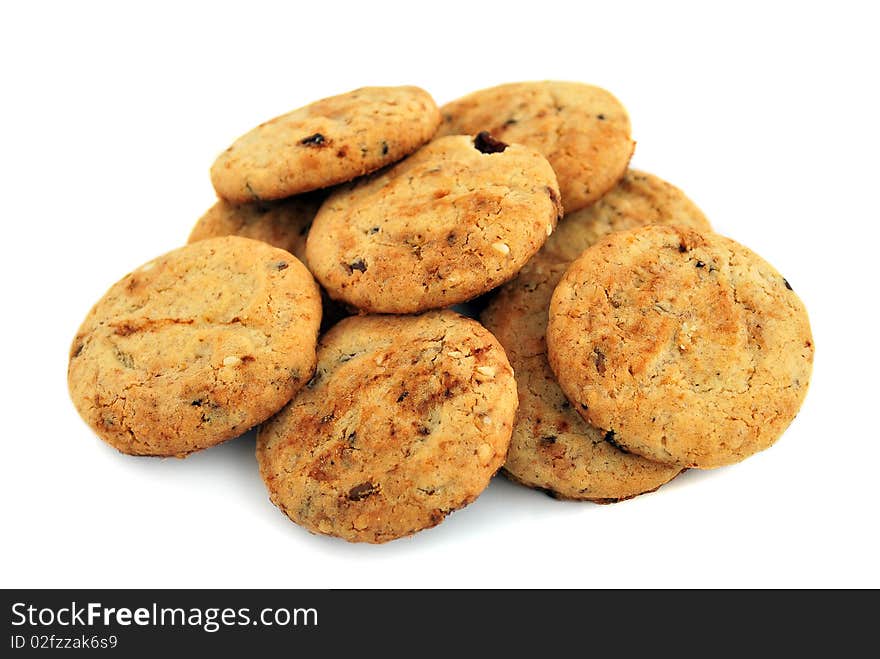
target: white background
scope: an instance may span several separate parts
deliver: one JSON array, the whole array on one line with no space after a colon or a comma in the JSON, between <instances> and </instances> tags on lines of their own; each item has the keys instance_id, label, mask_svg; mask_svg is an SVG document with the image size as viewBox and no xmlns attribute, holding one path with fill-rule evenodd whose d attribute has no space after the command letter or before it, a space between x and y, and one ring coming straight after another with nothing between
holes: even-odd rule
<instances>
[{"instance_id":1,"label":"white background","mask_svg":"<svg viewBox=\"0 0 880 659\"><path fill-rule=\"evenodd\" d=\"M2 392L3 410L1 587L388 587L878 586L878 294L878 52L872 3L736 3L724 11L709 3L499 3L338 3L142 4L138 11L128 3L4 3L0 20L0 184L2 191ZM710 472L691 471L654 494L612 506L560 502L497 478L479 500L434 529L380 547L308 535L271 506L258 474L250 436L178 461L125 457L101 443L79 419L65 390L68 346L83 316L110 284L138 265L184 242L194 221L214 200L207 172L215 156L252 125L310 101L364 85L419 84L442 103L473 90L503 82L544 78L580 80L608 88L628 106L638 147L632 163L681 187L702 207L718 230L754 248L785 275L809 308L817 349L813 382L801 414L775 447L736 466Z\"/></svg>"}]
</instances>

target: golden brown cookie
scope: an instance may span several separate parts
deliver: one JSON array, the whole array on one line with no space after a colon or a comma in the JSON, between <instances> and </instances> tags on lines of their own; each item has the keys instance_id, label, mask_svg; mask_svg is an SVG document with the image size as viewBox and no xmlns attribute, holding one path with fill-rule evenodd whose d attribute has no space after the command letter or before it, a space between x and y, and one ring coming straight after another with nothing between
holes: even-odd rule
<instances>
[{"instance_id":1,"label":"golden brown cookie","mask_svg":"<svg viewBox=\"0 0 880 659\"><path fill-rule=\"evenodd\" d=\"M312 271L331 296L366 311L386 313L408 313L452 305L475 297L510 279L545 242L561 212L555 176L548 162L532 148L499 143L487 135L446 137L434 141L389 170L341 188L327 199L315 218L307 242L307 257Z\"/></svg>"},{"instance_id":2,"label":"golden brown cookie","mask_svg":"<svg viewBox=\"0 0 880 659\"><path fill-rule=\"evenodd\" d=\"M504 351L493 336L478 323L446 310L415 316L361 316L344 319L320 339L318 365L313 379L292 402L258 431L257 458L272 501L295 522L316 533L338 536L349 541L382 543L437 525L450 513L475 500L505 459L517 403L515 381Z\"/></svg>"},{"instance_id":3,"label":"golden brown cookie","mask_svg":"<svg viewBox=\"0 0 880 659\"><path fill-rule=\"evenodd\" d=\"M416 150L433 136L440 121L438 109L430 95L419 87L403 86L399 87L366 87L321 100L265 122L244 135L218 157L211 169L211 179L218 196L233 203L278 199L344 182L394 162Z\"/></svg>"},{"instance_id":4,"label":"golden brown cookie","mask_svg":"<svg viewBox=\"0 0 880 659\"><path fill-rule=\"evenodd\" d=\"M680 473L681 467L660 464L622 451L606 440L606 432L587 423L573 409L557 383L547 360L545 336L550 300L555 287L567 268L567 264L550 262L539 254L515 279L504 286L481 315L482 323L499 339L514 370L518 390L519 404L510 447L504 470L514 480L527 486L544 490L559 498L587 500L603 503L615 502L657 489Z\"/></svg>"},{"instance_id":5,"label":"golden brown cookie","mask_svg":"<svg viewBox=\"0 0 880 659\"><path fill-rule=\"evenodd\" d=\"M556 497L604 502L620 501L653 490L680 473L679 467L652 462L638 456L622 452L606 439L607 433L585 422L573 409L557 383L547 360L545 335L552 292L570 263L585 249L609 233L654 223L675 223L709 231L710 226L702 212L677 188L653 175L629 169L623 179L600 200L581 210L566 216L540 251L512 281L503 286L481 316L485 326L497 336L514 368L520 401L510 449L504 470L514 481L550 492Z\"/></svg>"},{"instance_id":6,"label":"golden brown cookie","mask_svg":"<svg viewBox=\"0 0 880 659\"><path fill-rule=\"evenodd\" d=\"M587 250L571 265L552 296L547 336L549 361L561 387L577 411L589 422L611 433L616 444L650 459L688 467L709 468L735 463L773 444L794 418L804 398L810 378L814 350L806 309L786 281L773 267L749 249L725 237L682 227L657 225L611 234Z\"/></svg>"},{"instance_id":7,"label":"golden brown cookie","mask_svg":"<svg viewBox=\"0 0 880 659\"><path fill-rule=\"evenodd\" d=\"M578 257L582 251L607 234L650 224L676 224L690 227L700 231L711 231L711 226L702 212L680 189L652 174L630 169L618 183L599 200L583 209L567 215L558 225L556 230L541 250L540 255L553 261L569 263Z\"/></svg>"},{"instance_id":8,"label":"golden brown cookie","mask_svg":"<svg viewBox=\"0 0 880 659\"><path fill-rule=\"evenodd\" d=\"M188 239L189 243L210 238L232 235L236 235L263 241L291 253L301 261L305 261L305 245L309 227L325 196L322 192L313 192L274 202L257 202L234 205L221 199L216 202L197 222Z\"/></svg>"},{"instance_id":9,"label":"golden brown cookie","mask_svg":"<svg viewBox=\"0 0 880 659\"><path fill-rule=\"evenodd\" d=\"M623 176L635 146L630 136L630 121L625 109L615 97L603 89L582 83L551 81L506 84L472 93L440 108L444 120L437 135L472 134L485 130L504 142L521 144L534 148L547 157L556 172L566 213L571 213L599 199Z\"/></svg>"},{"instance_id":10,"label":"golden brown cookie","mask_svg":"<svg viewBox=\"0 0 880 659\"><path fill-rule=\"evenodd\" d=\"M305 267L292 254L255 240L232 236L205 240L174 250L144 265L117 282L91 310L76 335L71 348L68 381L71 397L80 414L102 439L126 454L180 457L237 436L277 412L310 378L315 368L317 332L321 317L319 289Z\"/></svg>"}]
</instances>

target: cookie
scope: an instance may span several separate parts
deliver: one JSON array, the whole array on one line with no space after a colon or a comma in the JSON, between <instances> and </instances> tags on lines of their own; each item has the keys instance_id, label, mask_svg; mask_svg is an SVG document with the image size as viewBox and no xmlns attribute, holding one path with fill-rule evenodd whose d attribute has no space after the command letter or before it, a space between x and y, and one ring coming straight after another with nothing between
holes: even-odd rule
<instances>
[{"instance_id":1,"label":"cookie","mask_svg":"<svg viewBox=\"0 0 880 659\"><path fill-rule=\"evenodd\" d=\"M514 370L518 390L519 404L510 447L504 470L511 479L527 486L543 490L558 498L586 500L602 503L615 502L657 489L680 473L681 467L660 464L622 451L606 439L606 432L586 423L572 407L557 383L547 360L545 337L551 294L568 266L563 263L554 263L538 255L517 277L502 288L481 315L482 322L496 337L503 347Z\"/></svg>"},{"instance_id":2,"label":"cookie","mask_svg":"<svg viewBox=\"0 0 880 659\"><path fill-rule=\"evenodd\" d=\"M482 133L476 137L451 136L435 140L389 170L340 188L327 199L315 218L308 238L306 254L312 271L331 296L366 311L386 313L411 313L467 301L509 280L545 242L561 212L555 174L545 158L529 147L503 144Z\"/></svg>"},{"instance_id":3,"label":"cookie","mask_svg":"<svg viewBox=\"0 0 880 659\"><path fill-rule=\"evenodd\" d=\"M599 199L623 176L635 146L630 136L630 121L625 109L615 97L603 89L582 83L549 81L506 84L475 92L441 107L443 122L437 135L472 134L485 130L504 142L522 144L536 149L548 159L556 172L566 213L574 212Z\"/></svg>"},{"instance_id":4,"label":"cookie","mask_svg":"<svg viewBox=\"0 0 880 659\"><path fill-rule=\"evenodd\" d=\"M310 378L315 368L317 333L321 317L320 297L316 283L302 264L290 254L259 241L233 236L200 241L160 256L119 280L90 311L72 343L68 373L69 392L79 413L103 440L127 454L180 457L237 436L277 412Z\"/></svg>"},{"instance_id":5,"label":"cookie","mask_svg":"<svg viewBox=\"0 0 880 659\"><path fill-rule=\"evenodd\" d=\"M396 539L439 524L449 513L469 504L482 492L505 459L517 403L516 388L509 362L496 339L476 322L449 311L438 311L416 316L361 316L345 319L323 336L318 347L318 365L313 379L292 402L258 431L257 459L272 501L293 521L316 533L338 536L349 541L379 543Z\"/></svg>"},{"instance_id":6,"label":"cookie","mask_svg":"<svg viewBox=\"0 0 880 659\"><path fill-rule=\"evenodd\" d=\"M544 490L559 498L590 500L603 503L618 501L654 490L680 473L680 467L653 462L621 451L613 444L613 437L584 421L571 406L558 384L547 360L545 334L551 295L568 266L585 249L609 233L655 223L673 223L710 231L710 225L701 211L677 188L655 176L629 169L625 176L600 200L581 210L566 216L535 258L531 260L514 280L504 285L482 314L481 319L503 346L514 369L518 387L519 407L510 449L504 470L511 479L528 486Z\"/></svg>"},{"instance_id":7,"label":"cookie","mask_svg":"<svg viewBox=\"0 0 880 659\"><path fill-rule=\"evenodd\" d=\"M690 227L699 231L711 231L711 226L703 213L681 190L656 176L630 168L618 183L598 201L585 208L565 216L540 252L543 257L554 261L568 263L577 258L581 252L607 234L650 224L676 224Z\"/></svg>"},{"instance_id":8,"label":"cookie","mask_svg":"<svg viewBox=\"0 0 880 659\"><path fill-rule=\"evenodd\" d=\"M590 423L608 432L620 447L650 459L688 467L709 468L735 463L773 444L794 418L805 396L811 373L814 349L806 310L788 282L767 262L747 248L727 238L682 227L654 225L608 235L573 261L552 296L547 334L549 362L563 390L577 411Z\"/></svg>"},{"instance_id":9,"label":"cookie","mask_svg":"<svg viewBox=\"0 0 880 659\"><path fill-rule=\"evenodd\" d=\"M430 95L419 87L403 86L399 87L366 87L316 102L265 122L244 135L218 157L211 169L211 179L218 196L232 203L279 199L344 182L392 163L415 151L432 137L440 122L439 111Z\"/></svg>"},{"instance_id":10,"label":"cookie","mask_svg":"<svg viewBox=\"0 0 880 659\"><path fill-rule=\"evenodd\" d=\"M314 192L275 202L250 203L235 205L220 199L198 220L187 241L191 243L209 238L236 235L263 241L291 253L301 261L305 261L305 245L309 227L324 198L321 192Z\"/></svg>"}]
</instances>

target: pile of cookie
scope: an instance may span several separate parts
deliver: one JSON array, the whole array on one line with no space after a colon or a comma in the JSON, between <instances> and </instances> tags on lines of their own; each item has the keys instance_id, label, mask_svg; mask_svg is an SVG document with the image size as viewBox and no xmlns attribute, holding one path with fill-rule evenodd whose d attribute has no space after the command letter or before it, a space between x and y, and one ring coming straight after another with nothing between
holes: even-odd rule
<instances>
[{"instance_id":1,"label":"pile of cookie","mask_svg":"<svg viewBox=\"0 0 880 659\"><path fill-rule=\"evenodd\" d=\"M68 371L70 394L80 414L102 439L126 454L181 457L240 435L258 425L257 460L272 501L305 529L354 541L386 542L435 525L479 496L499 469L516 482L568 499L613 503L655 490L687 468L712 468L737 462L775 443L803 402L811 373L813 346L806 310L784 277L751 250L713 232L703 213L677 188L652 175L627 168L634 148L627 112L612 94L591 85L550 81L510 84L476 92L438 109L430 95L417 87L365 88L322 100L259 125L219 155L210 172L219 200L196 224L186 245L143 265L116 283L92 309L73 340Z\"/></svg>"}]
</instances>

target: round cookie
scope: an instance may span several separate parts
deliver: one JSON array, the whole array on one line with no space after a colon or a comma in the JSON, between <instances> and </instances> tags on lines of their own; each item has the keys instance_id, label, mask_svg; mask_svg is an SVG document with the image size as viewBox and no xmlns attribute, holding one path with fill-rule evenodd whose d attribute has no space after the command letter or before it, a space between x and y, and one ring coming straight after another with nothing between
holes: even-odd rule
<instances>
[{"instance_id":1,"label":"round cookie","mask_svg":"<svg viewBox=\"0 0 880 659\"><path fill-rule=\"evenodd\" d=\"M700 210L677 188L653 175L629 169L625 176L600 200L581 210L566 216L543 247L514 280L504 285L480 317L501 342L514 368L520 402L509 453L503 470L515 481L550 492L559 498L586 499L603 503L622 500L653 490L680 473L679 467L654 462L616 449L613 436L587 423L574 411L557 383L547 360L545 334L551 295L568 266L585 249L609 233L656 223L672 223L710 231L710 225Z\"/></svg>"},{"instance_id":2,"label":"round cookie","mask_svg":"<svg viewBox=\"0 0 880 659\"><path fill-rule=\"evenodd\" d=\"M220 199L198 220L189 237L188 243L215 237L236 235L263 241L291 253L301 261L305 261L305 245L309 227L323 200L325 195L319 192L305 194L275 202L250 203L235 205Z\"/></svg>"},{"instance_id":3,"label":"round cookie","mask_svg":"<svg viewBox=\"0 0 880 659\"><path fill-rule=\"evenodd\" d=\"M585 208L565 216L541 250L540 255L555 261L569 263L578 257L582 251L609 233L630 229L651 224L675 224L690 227L699 231L711 231L711 226L702 212L681 190L656 176L629 168L621 180L599 200Z\"/></svg>"},{"instance_id":4,"label":"round cookie","mask_svg":"<svg viewBox=\"0 0 880 659\"><path fill-rule=\"evenodd\" d=\"M303 265L289 253L255 240L232 236L205 240L174 250L144 265L117 282L91 310L72 343L68 373L69 391L78 412L102 439L125 454L180 457L237 436L277 412L310 378L315 368L317 333L321 318L321 304L317 285Z\"/></svg>"},{"instance_id":5,"label":"round cookie","mask_svg":"<svg viewBox=\"0 0 880 659\"><path fill-rule=\"evenodd\" d=\"M582 83L551 81L506 84L472 93L440 108L444 120L437 135L466 134L488 131L496 138L505 142L522 144L534 148L547 157L556 172L566 213L574 212L599 199L623 176L634 149L629 118L622 104L606 90Z\"/></svg>"},{"instance_id":6,"label":"round cookie","mask_svg":"<svg viewBox=\"0 0 880 659\"><path fill-rule=\"evenodd\" d=\"M549 361L561 387L576 409L588 422L614 434L616 444L650 459L688 467L709 468L735 463L773 444L795 416L805 396L811 373L814 349L806 310L787 282L772 266L747 248L727 238L682 227L655 225L608 235L573 262L552 295L547 336Z\"/></svg>"},{"instance_id":7,"label":"round cookie","mask_svg":"<svg viewBox=\"0 0 880 659\"><path fill-rule=\"evenodd\" d=\"M449 311L438 311L416 316L359 316L343 320L320 339L317 372L304 390L258 432L257 459L272 501L294 521L312 532L337 536L353 542L383 543L439 524L449 513L473 502L505 460L517 403L516 388L509 362L496 339L476 322Z\"/></svg>"},{"instance_id":8,"label":"round cookie","mask_svg":"<svg viewBox=\"0 0 880 659\"><path fill-rule=\"evenodd\" d=\"M430 95L417 86L367 87L321 100L265 122L244 135L218 157L211 169L211 179L218 196L233 203L278 199L347 181L394 162L413 152L433 137L440 120L439 111Z\"/></svg>"},{"instance_id":9,"label":"round cookie","mask_svg":"<svg viewBox=\"0 0 880 659\"><path fill-rule=\"evenodd\" d=\"M656 489L679 474L681 467L657 463L619 450L613 443L613 436L585 422L572 407L557 383L547 360L545 336L551 294L568 265L549 261L538 255L515 279L504 286L481 315L482 322L497 338L503 347L514 370L518 390L519 406L504 470L511 479L529 487L541 489L559 498L609 503L627 499Z\"/></svg>"},{"instance_id":10,"label":"round cookie","mask_svg":"<svg viewBox=\"0 0 880 659\"><path fill-rule=\"evenodd\" d=\"M561 213L555 175L546 160L534 150L520 145L506 145L482 133L476 137L451 136L435 140L391 169L339 189L326 200L314 220L307 242L307 259L315 276L333 297L363 310L384 313L411 313L467 301L511 279L546 240Z\"/></svg>"}]
</instances>

